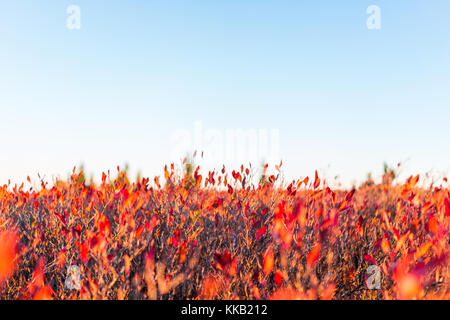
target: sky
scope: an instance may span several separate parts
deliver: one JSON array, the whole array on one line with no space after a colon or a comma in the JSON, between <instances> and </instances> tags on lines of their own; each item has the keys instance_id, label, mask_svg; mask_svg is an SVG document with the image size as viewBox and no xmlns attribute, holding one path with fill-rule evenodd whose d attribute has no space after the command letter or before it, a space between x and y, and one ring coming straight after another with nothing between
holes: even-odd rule
<instances>
[{"instance_id":1,"label":"sky","mask_svg":"<svg viewBox=\"0 0 450 320\"><path fill-rule=\"evenodd\" d=\"M429 172L444 177L450 170L450 19L450 2L446 0L369 0L309 0L169 0L163 1L1 0L0 8L0 184L26 181L27 175L36 178L38 173L50 181L56 177L66 177L75 165L84 164L86 170L101 178L101 172L128 164L133 175L139 171L146 176L161 175L164 164L182 159L181 154L200 149L209 160L196 159L203 167L228 165L235 166L250 159L255 167L266 161L274 164L283 159L283 171L287 180L312 175L316 169L331 182L336 175L344 185L365 180L368 171L380 176L384 162L394 165L402 161L404 175ZM258 132L257 140L250 140L240 149L226 139L227 132L244 132L239 137ZM380 7L380 29L369 29L366 22L372 14L366 11L371 4ZM67 20L73 16L66 9L75 4L80 10L80 29L68 29ZM245 152L256 147L256 156L251 157Z\"/></svg>"}]
</instances>

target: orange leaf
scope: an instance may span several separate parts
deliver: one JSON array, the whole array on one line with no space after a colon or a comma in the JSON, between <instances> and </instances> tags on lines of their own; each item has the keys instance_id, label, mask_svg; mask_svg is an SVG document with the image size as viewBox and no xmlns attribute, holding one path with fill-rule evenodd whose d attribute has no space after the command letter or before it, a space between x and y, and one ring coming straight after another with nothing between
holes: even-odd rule
<instances>
[{"instance_id":1,"label":"orange leaf","mask_svg":"<svg viewBox=\"0 0 450 320\"><path fill-rule=\"evenodd\" d=\"M398 298L402 300L411 299L415 298L420 292L421 290L421 285L419 280L417 276L413 274L408 274L406 275L401 277L398 283Z\"/></svg>"},{"instance_id":2,"label":"orange leaf","mask_svg":"<svg viewBox=\"0 0 450 320\"><path fill-rule=\"evenodd\" d=\"M12 272L14 271L16 262L15 261L17 252L17 248L18 238L16 233L10 231L0 232L0 283L11 275Z\"/></svg>"},{"instance_id":3,"label":"orange leaf","mask_svg":"<svg viewBox=\"0 0 450 320\"><path fill-rule=\"evenodd\" d=\"M274 264L274 257L273 252L274 251L270 250L264 255L263 262L263 270L266 275L272 272Z\"/></svg>"},{"instance_id":4,"label":"orange leaf","mask_svg":"<svg viewBox=\"0 0 450 320\"><path fill-rule=\"evenodd\" d=\"M418 259L427 253L430 248L431 248L433 244L432 241L430 241L420 246L420 248L416 251L415 256L415 258Z\"/></svg>"},{"instance_id":5,"label":"orange leaf","mask_svg":"<svg viewBox=\"0 0 450 320\"><path fill-rule=\"evenodd\" d=\"M437 227L438 223L436 218L434 217L432 218L428 221L427 226L428 231L429 231L435 234L437 233Z\"/></svg>"},{"instance_id":6,"label":"orange leaf","mask_svg":"<svg viewBox=\"0 0 450 320\"><path fill-rule=\"evenodd\" d=\"M62 268L64 267L66 257L65 250L61 250L58 254L57 258L57 262L59 267Z\"/></svg>"},{"instance_id":7,"label":"orange leaf","mask_svg":"<svg viewBox=\"0 0 450 320\"><path fill-rule=\"evenodd\" d=\"M384 254L388 254L390 250L390 247L388 239L385 237L384 237L381 242L381 247Z\"/></svg>"},{"instance_id":8,"label":"orange leaf","mask_svg":"<svg viewBox=\"0 0 450 320\"><path fill-rule=\"evenodd\" d=\"M159 182L159 178L157 175L154 179L154 181L156 185L158 188L159 190L161 187Z\"/></svg>"},{"instance_id":9,"label":"orange leaf","mask_svg":"<svg viewBox=\"0 0 450 320\"><path fill-rule=\"evenodd\" d=\"M307 178L303 178L305 179L301 182L305 184L305 187L307 185L309 181L309 177L305 177Z\"/></svg>"},{"instance_id":10,"label":"orange leaf","mask_svg":"<svg viewBox=\"0 0 450 320\"><path fill-rule=\"evenodd\" d=\"M50 287L46 286L41 289L33 296L33 300L52 300L52 293L53 293Z\"/></svg>"},{"instance_id":11,"label":"orange leaf","mask_svg":"<svg viewBox=\"0 0 450 320\"><path fill-rule=\"evenodd\" d=\"M310 267L312 267L317 261L320 255L321 244L317 244L309 253L307 257L307 265Z\"/></svg>"}]
</instances>

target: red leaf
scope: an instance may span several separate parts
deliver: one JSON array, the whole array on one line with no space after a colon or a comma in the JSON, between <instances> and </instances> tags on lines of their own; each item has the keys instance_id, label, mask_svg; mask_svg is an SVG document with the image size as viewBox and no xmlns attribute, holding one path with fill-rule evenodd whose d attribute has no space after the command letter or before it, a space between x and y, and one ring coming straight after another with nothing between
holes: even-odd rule
<instances>
[{"instance_id":1,"label":"red leaf","mask_svg":"<svg viewBox=\"0 0 450 320\"><path fill-rule=\"evenodd\" d=\"M222 271L228 276L233 276L236 274L237 270L237 258L233 259L231 255L228 251L224 251L223 253L218 253L218 252L214 254L215 258L215 264L216 268Z\"/></svg>"},{"instance_id":2,"label":"red leaf","mask_svg":"<svg viewBox=\"0 0 450 320\"><path fill-rule=\"evenodd\" d=\"M80 247L80 257L82 261L82 262L86 264L88 261L88 253L89 249L86 243L82 243Z\"/></svg>"},{"instance_id":3,"label":"red leaf","mask_svg":"<svg viewBox=\"0 0 450 320\"><path fill-rule=\"evenodd\" d=\"M142 234L144 230L144 228L145 227L141 226L137 228L136 233L136 237L140 237Z\"/></svg>"},{"instance_id":4,"label":"red leaf","mask_svg":"<svg viewBox=\"0 0 450 320\"><path fill-rule=\"evenodd\" d=\"M264 226L257 232L256 237L257 242L261 237L262 236L265 234L267 228L268 227Z\"/></svg>"},{"instance_id":5,"label":"red leaf","mask_svg":"<svg viewBox=\"0 0 450 320\"><path fill-rule=\"evenodd\" d=\"M444 201L444 212L446 216L450 216L450 198L447 197Z\"/></svg>"},{"instance_id":6,"label":"red leaf","mask_svg":"<svg viewBox=\"0 0 450 320\"><path fill-rule=\"evenodd\" d=\"M175 247L177 247L180 240L181 233L180 232L180 228L178 227L175 231L175 233L173 237L172 238L172 245Z\"/></svg>"},{"instance_id":7,"label":"red leaf","mask_svg":"<svg viewBox=\"0 0 450 320\"><path fill-rule=\"evenodd\" d=\"M363 257L365 260L370 262L375 265L377 264L375 260L374 260L372 256L368 255L364 255L364 257Z\"/></svg>"},{"instance_id":8,"label":"red leaf","mask_svg":"<svg viewBox=\"0 0 450 320\"><path fill-rule=\"evenodd\" d=\"M278 272L276 272L274 276L274 280L277 285L280 286L282 285L280 284L282 284L284 280L282 275Z\"/></svg>"},{"instance_id":9,"label":"red leaf","mask_svg":"<svg viewBox=\"0 0 450 320\"><path fill-rule=\"evenodd\" d=\"M317 170L316 169L315 174L314 189L317 189L319 187L321 179L320 181L320 178L318 176Z\"/></svg>"},{"instance_id":10,"label":"red leaf","mask_svg":"<svg viewBox=\"0 0 450 320\"><path fill-rule=\"evenodd\" d=\"M222 253L215 253L215 259L219 267L223 270L226 266L230 264L232 259L231 258L231 254L227 251L226 251Z\"/></svg>"},{"instance_id":11,"label":"red leaf","mask_svg":"<svg viewBox=\"0 0 450 320\"><path fill-rule=\"evenodd\" d=\"M356 190L354 189L348 193L347 194L345 198L346 201L350 201L353 197Z\"/></svg>"}]
</instances>

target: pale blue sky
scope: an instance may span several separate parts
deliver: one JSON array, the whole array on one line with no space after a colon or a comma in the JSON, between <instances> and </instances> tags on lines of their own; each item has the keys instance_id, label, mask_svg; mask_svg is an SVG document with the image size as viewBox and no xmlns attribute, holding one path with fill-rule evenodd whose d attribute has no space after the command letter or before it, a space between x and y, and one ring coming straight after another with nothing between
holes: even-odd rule
<instances>
[{"instance_id":1,"label":"pale blue sky","mask_svg":"<svg viewBox=\"0 0 450 320\"><path fill-rule=\"evenodd\" d=\"M132 171L140 170L146 175L160 174L164 164L170 160L171 134L178 129L192 130L195 121L202 121L204 127L222 130L237 128L280 129L280 151L288 178L310 175L317 169L330 178L339 173L343 182L361 181L369 171L380 174L384 160L393 163L407 160L405 172L449 173L450 65L450 4L449 0L345 1L206 0L124 1L1 0L0 5L0 132L2 144L0 156L0 184L8 180L25 181L27 175L64 176L76 165L84 163L88 171L97 173L129 162ZM81 7L81 30L66 29L66 8L72 3ZM366 8L374 4L381 8L382 30L368 30Z\"/></svg>"}]
</instances>

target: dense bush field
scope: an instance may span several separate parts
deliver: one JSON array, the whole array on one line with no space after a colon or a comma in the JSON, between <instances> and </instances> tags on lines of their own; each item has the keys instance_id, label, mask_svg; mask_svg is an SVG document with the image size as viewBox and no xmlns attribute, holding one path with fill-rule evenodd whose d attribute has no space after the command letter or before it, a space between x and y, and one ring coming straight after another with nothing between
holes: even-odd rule
<instances>
[{"instance_id":1,"label":"dense bush field","mask_svg":"<svg viewBox=\"0 0 450 320\"><path fill-rule=\"evenodd\" d=\"M450 194L447 187L419 187L419 176L412 177L402 184L394 183L388 171L379 185L369 180L355 190L332 190L318 175L284 184L280 183L279 166L271 176L266 167L257 184L251 169L242 167L229 173L224 169L201 175L199 169L187 164L183 171L176 171L173 165L164 169L164 177L152 179L139 178L136 182L130 182L126 172L119 170L117 175L103 174L101 184L87 183L83 173L74 171L69 181L57 181L50 189L43 180L40 187L25 191L23 186L0 186L0 299L450 299L448 279ZM381 269L381 289L368 289L371 275L367 270L373 264ZM81 268L79 288L76 275L70 276L67 271L71 265Z\"/></svg>"}]
</instances>

